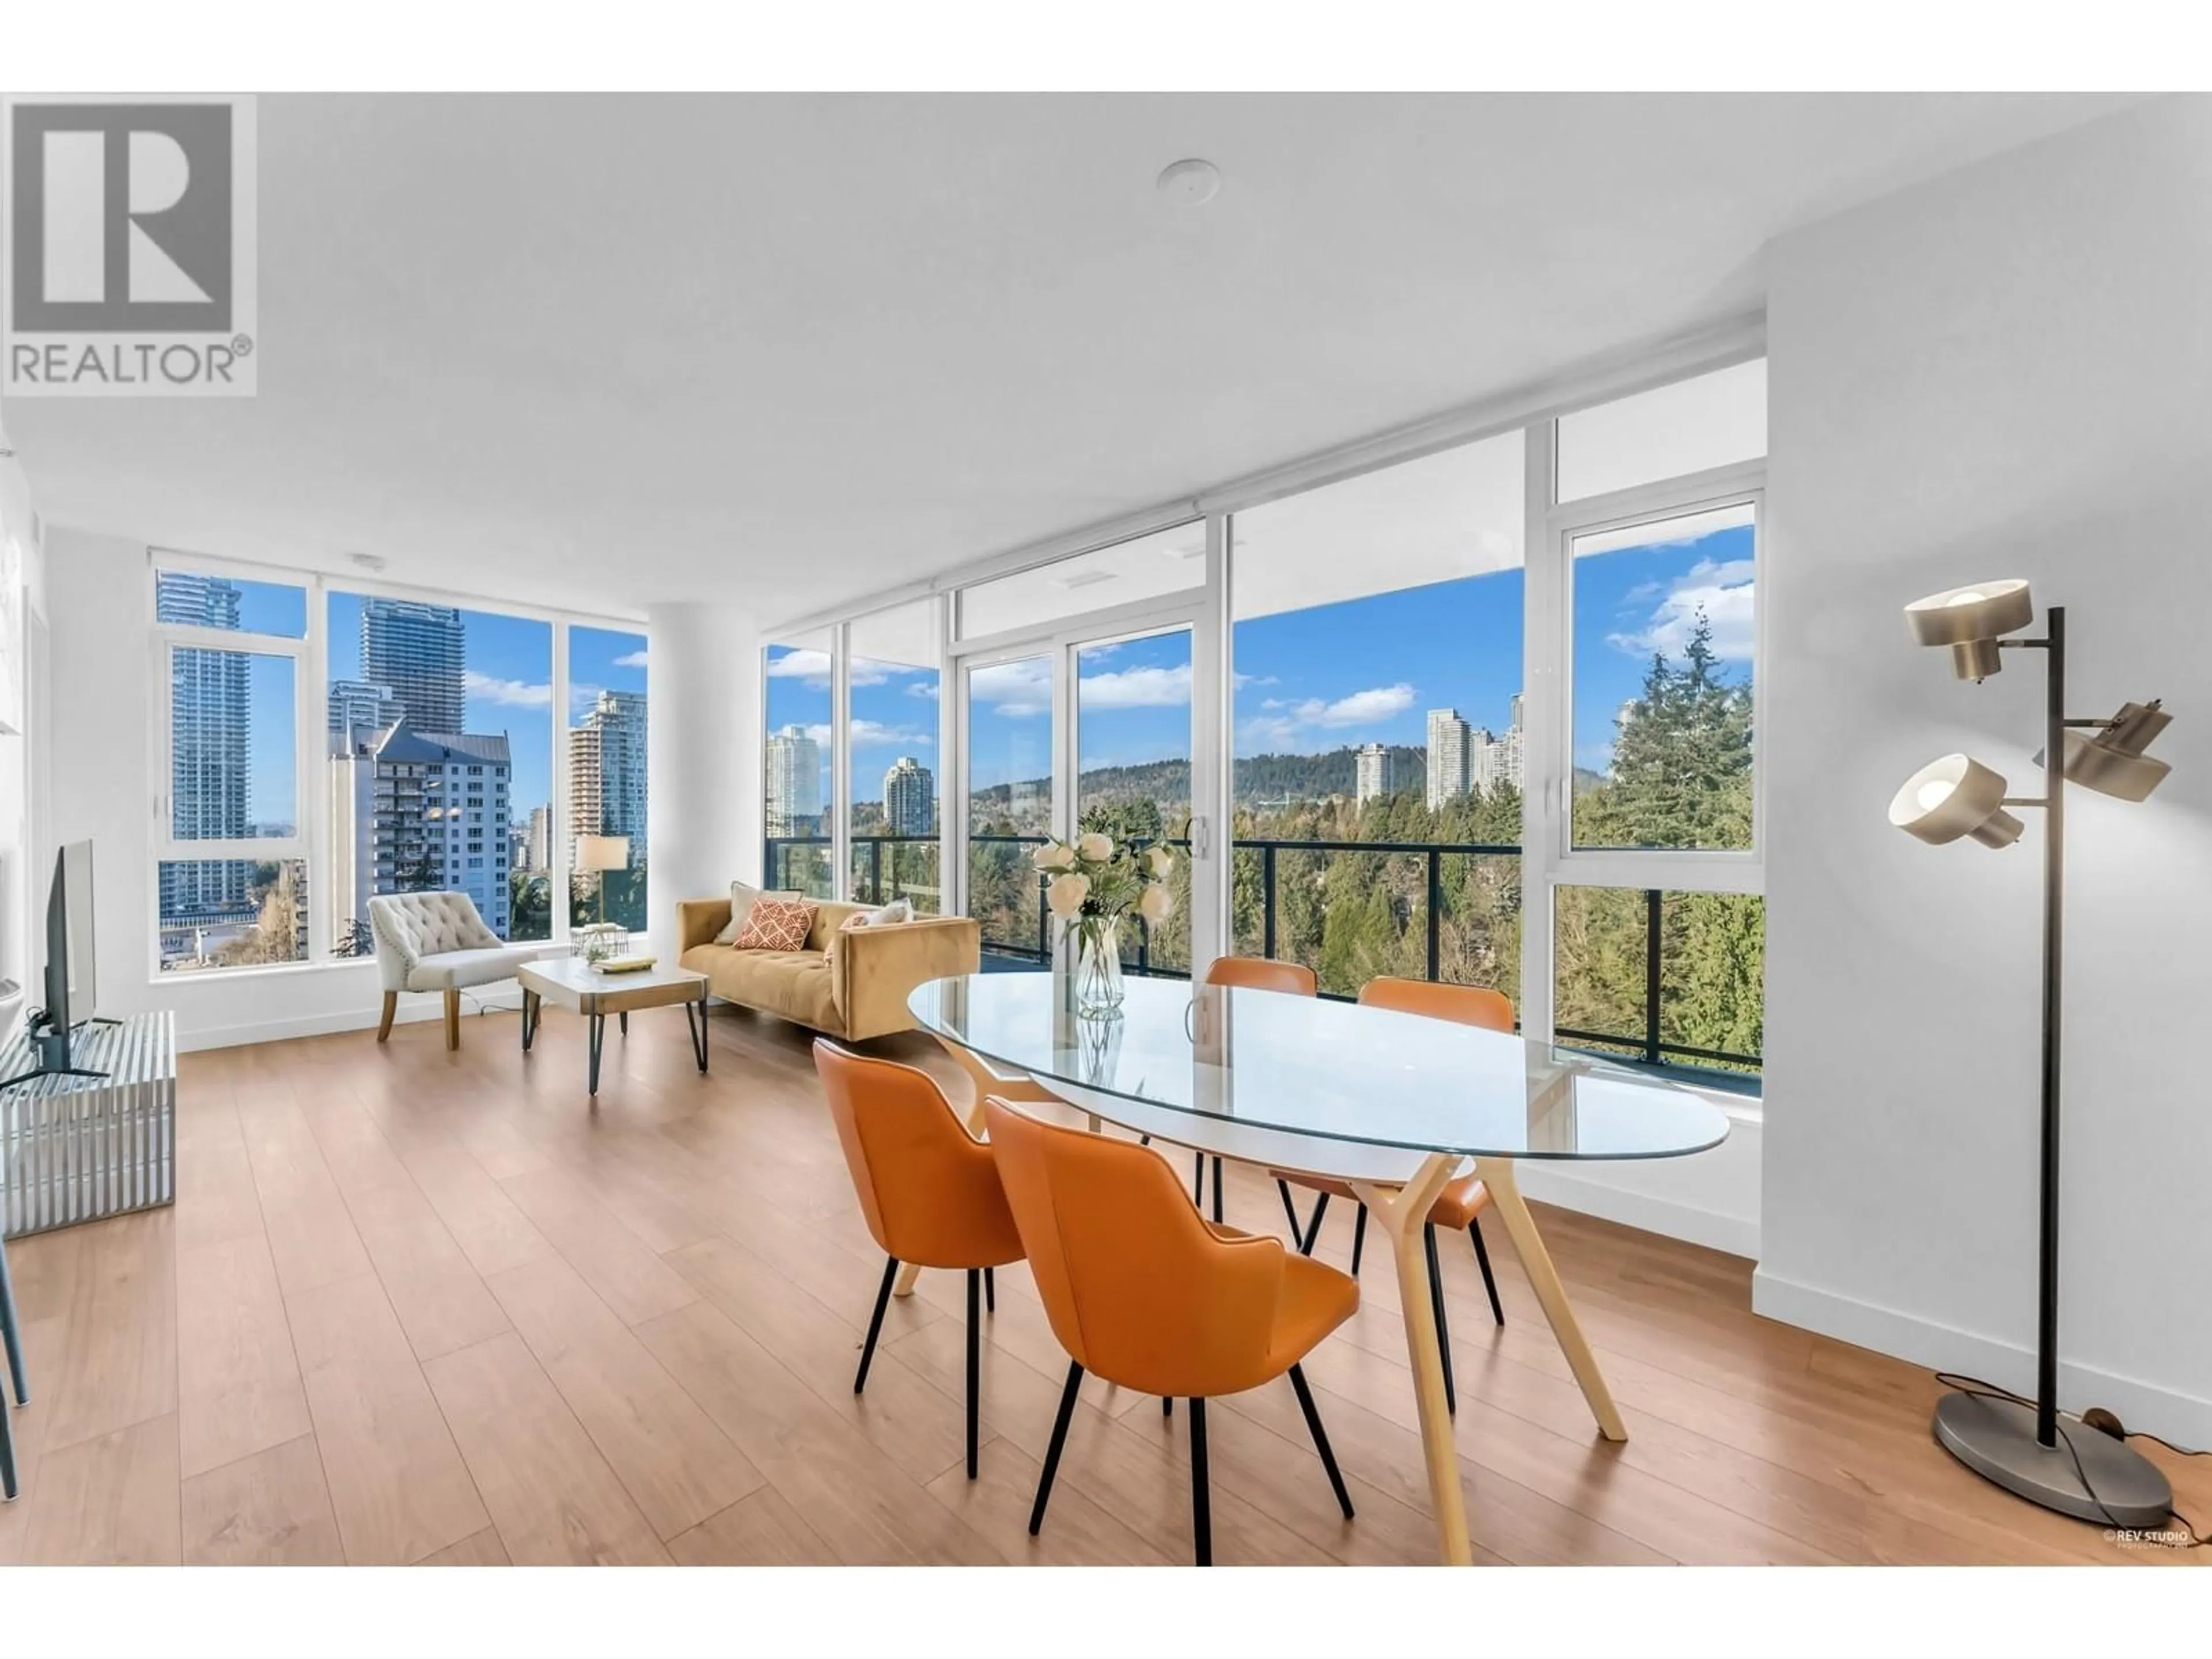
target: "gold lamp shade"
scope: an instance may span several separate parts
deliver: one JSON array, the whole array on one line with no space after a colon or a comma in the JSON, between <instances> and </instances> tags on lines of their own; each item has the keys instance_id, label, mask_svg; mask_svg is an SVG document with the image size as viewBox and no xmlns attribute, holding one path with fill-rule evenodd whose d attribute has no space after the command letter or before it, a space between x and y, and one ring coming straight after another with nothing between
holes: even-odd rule
<instances>
[{"instance_id":1,"label":"gold lamp shade","mask_svg":"<svg viewBox=\"0 0 2212 1659\"><path fill-rule=\"evenodd\" d=\"M1998 638L2027 626L2033 619L2033 605L2028 585L2024 580L2008 579L1945 590L1915 601L1905 608L1906 619L1917 644L1951 647L1956 678L1978 681L1999 672L2002 665Z\"/></svg>"},{"instance_id":2,"label":"gold lamp shade","mask_svg":"<svg viewBox=\"0 0 2212 1659\"><path fill-rule=\"evenodd\" d=\"M1990 848L2007 847L2018 839L2025 825L2002 806L2007 787L2005 778L1962 753L1954 753L1922 768L1897 792L1888 810L1892 824L1930 844L1945 844L1966 835Z\"/></svg>"}]
</instances>

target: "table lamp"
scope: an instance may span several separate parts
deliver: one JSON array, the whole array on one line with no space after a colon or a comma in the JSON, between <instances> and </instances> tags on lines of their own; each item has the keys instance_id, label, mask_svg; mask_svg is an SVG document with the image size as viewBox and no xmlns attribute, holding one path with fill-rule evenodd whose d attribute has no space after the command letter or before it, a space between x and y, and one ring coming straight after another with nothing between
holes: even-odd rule
<instances>
[{"instance_id":1,"label":"table lamp","mask_svg":"<svg viewBox=\"0 0 2212 1659\"><path fill-rule=\"evenodd\" d=\"M599 924L605 926L605 872L626 869L629 862L629 837L621 836L580 835L576 839L574 865L575 872L599 874Z\"/></svg>"},{"instance_id":2,"label":"table lamp","mask_svg":"<svg viewBox=\"0 0 2212 1659\"><path fill-rule=\"evenodd\" d=\"M2172 1504L2165 1474L2122 1440L2078 1420L2062 1423L2057 1408L2061 1001L2064 787L2068 781L2130 802L2146 799L2170 769L2142 751L2172 720L2156 702L2126 704L2111 719L2069 719L2065 713L2065 610L2051 607L2040 639L2009 637L2033 623L2033 605L2026 580L2010 580L1946 590L1907 605L1905 616L1917 642L1950 649L1956 677L1978 682L2000 671L2007 648L2043 651L2046 674L2043 794L2010 797L2002 775L1962 753L1943 757L1909 778L1889 805L1892 824L1936 845L1966 838L2000 849L2020 839L2026 825L2008 808L2037 808L2044 813L2039 1251L2036 1397L2033 1404L1986 1391L1947 1393L1937 1403L1933 1430L1938 1442L1968 1467L2001 1486L2052 1510L2117 1528L2154 1528L2165 1525Z\"/></svg>"}]
</instances>

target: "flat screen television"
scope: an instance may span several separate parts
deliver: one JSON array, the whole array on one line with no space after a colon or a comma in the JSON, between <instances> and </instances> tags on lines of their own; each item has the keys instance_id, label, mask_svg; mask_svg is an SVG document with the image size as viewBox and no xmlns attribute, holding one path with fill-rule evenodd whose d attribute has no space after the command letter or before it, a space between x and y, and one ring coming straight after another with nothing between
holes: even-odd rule
<instances>
[{"instance_id":1,"label":"flat screen television","mask_svg":"<svg viewBox=\"0 0 2212 1659\"><path fill-rule=\"evenodd\" d=\"M93 846L89 841L64 845L58 855L48 900L45 976L45 1006L32 1020L31 1045L35 1063L32 1070L0 1083L0 1088L51 1073L100 1076L71 1065L71 1044L75 1033L96 1018L97 985L94 951Z\"/></svg>"},{"instance_id":2,"label":"flat screen television","mask_svg":"<svg viewBox=\"0 0 2212 1659\"><path fill-rule=\"evenodd\" d=\"M46 976L46 1024L52 1030L65 1034L91 1020L96 1013L97 981L94 954L93 843L88 840L65 845L58 853L47 907L47 941Z\"/></svg>"}]
</instances>

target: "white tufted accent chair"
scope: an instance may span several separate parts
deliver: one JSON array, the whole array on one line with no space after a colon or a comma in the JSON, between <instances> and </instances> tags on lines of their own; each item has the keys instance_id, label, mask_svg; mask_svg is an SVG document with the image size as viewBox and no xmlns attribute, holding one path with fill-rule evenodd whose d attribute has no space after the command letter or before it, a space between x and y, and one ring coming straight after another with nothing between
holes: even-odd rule
<instances>
[{"instance_id":1,"label":"white tufted accent chair","mask_svg":"<svg viewBox=\"0 0 2212 1659\"><path fill-rule=\"evenodd\" d=\"M457 1050L459 1042L459 994L462 988L507 979L539 954L536 947L508 945L488 927L467 893L456 891L432 891L371 896L368 906L384 995L377 1041L388 1039L400 992L441 992L444 995L447 1048Z\"/></svg>"}]
</instances>

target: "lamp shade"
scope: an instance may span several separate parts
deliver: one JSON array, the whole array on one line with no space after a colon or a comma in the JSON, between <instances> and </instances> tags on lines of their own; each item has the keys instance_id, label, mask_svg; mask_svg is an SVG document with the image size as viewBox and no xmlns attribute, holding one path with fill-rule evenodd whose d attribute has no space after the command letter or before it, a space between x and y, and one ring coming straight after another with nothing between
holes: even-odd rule
<instances>
[{"instance_id":1,"label":"lamp shade","mask_svg":"<svg viewBox=\"0 0 2212 1659\"><path fill-rule=\"evenodd\" d=\"M592 873L625 869L629 863L629 837L616 836L580 835L576 838L574 869L577 873Z\"/></svg>"},{"instance_id":2,"label":"lamp shade","mask_svg":"<svg viewBox=\"0 0 2212 1659\"><path fill-rule=\"evenodd\" d=\"M1964 754L1950 754L1920 769L1898 791L1888 809L1891 823L1931 844L1944 844L1966 835L1990 848L2002 848L2017 840L2024 827L2021 820L2002 806L2007 787L2003 777Z\"/></svg>"},{"instance_id":3,"label":"lamp shade","mask_svg":"<svg viewBox=\"0 0 2212 1659\"><path fill-rule=\"evenodd\" d=\"M1959 678L1979 680L2001 670L1997 638L2027 626L2033 620L2033 607L2028 585L2024 580L2008 579L1946 590L1918 599L1905 607L1906 619L1917 642L1923 646L1944 646L1952 649L1955 673Z\"/></svg>"},{"instance_id":4,"label":"lamp shade","mask_svg":"<svg viewBox=\"0 0 2212 1659\"><path fill-rule=\"evenodd\" d=\"M2064 775L2068 780L2112 798L2141 803L2162 783L2172 769L2166 763L2145 757L2142 751L2172 720L2156 699L2147 704L2130 702L2124 705L2117 715L2093 735L2073 730L2066 732ZM2046 763L2044 750L2033 757L2039 766Z\"/></svg>"}]
</instances>

